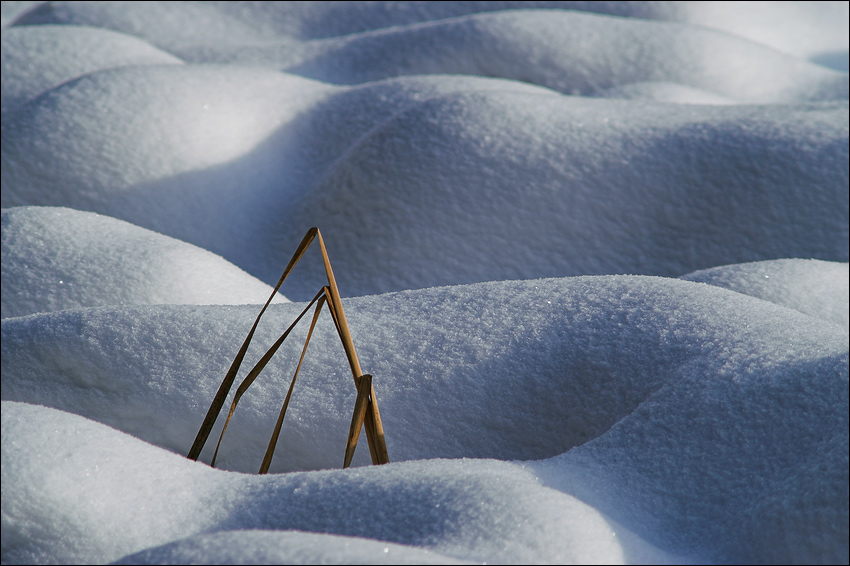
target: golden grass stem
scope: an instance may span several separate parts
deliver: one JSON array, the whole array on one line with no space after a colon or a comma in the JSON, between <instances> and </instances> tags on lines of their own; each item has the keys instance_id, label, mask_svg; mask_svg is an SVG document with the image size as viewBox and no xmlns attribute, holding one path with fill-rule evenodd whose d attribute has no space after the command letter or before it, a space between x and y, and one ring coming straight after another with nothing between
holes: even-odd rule
<instances>
[{"instance_id":1,"label":"golden grass stem","mask_svg":"<svg viewBox=\"0 0 850 566\"><path fill-rule=\"evenodd\" d=\"M248 347L261 318L289 273L304 253L318 232L318 228L313 227L307 232L274 289L258 315L223 380L211 404L187 456L189 459L197 460L207 440L216 421L238 371Z\"/></svg>"},{"instance_id":2,"label":"golden grass stem","mask_svg":"<svg viewBox=\"0 0 850 566\"><path fill-rule=\"evenodd\" d=\"M217 455L224 435L238 403L241 398L259 374L265 367L293 329L310 308L324 293L324 287L311 301L299 315L296 319L284 332L279 338L267 351L245 377L238 387L230 408L227 418L223 427L210 465L214 467Z\"/></svg>"},{"instance_id":3,"label":"golden grass stem","mask_svg":"<svg viewBox=\"0 0 850 566\"><path fill-rule=\"evenodd\" d=\"M279 436L282 425L292 394L301 367L314 329L323 305L326 300L326 293L318 301L310 327L302 351L301 355L281 410L278 419L267 448L263 461L257 474L264 474L268 472Z\"/></svg>"},{"instance_id":4,"label":"golden grass stem","mask_svg":"<svg viewBox=\"0 0 850 566\"><path fill-rule=\"evenodd\" d=\"M349 467L355 451L359 436L366 414L366 409L369 403L372 387L372 376L368 374L364 374L357 379L357 395L355 405L352 416L352 420L346 445L346 450L344 456L343 470Z\"/></svg>"},{"instance_id":5,"label":"golden grass stem","mask_svg":"<svg viewBox=\"0 0 850 566\"><path fill-rule=\"evenodd\" d=\"M214 466L222 440L239 400L277 351L285 339L314 303L318 302L308 334L296 369L263 460L259 473L266 473L269 468L297 377L322 306L326 303L347 358L357 389L357 396L344 459L344 468L349 466L355 450L361 427L365 426L367 439L373 464L383 464L389 462L384 433L371 376L362 372L345 316L337 285L323 239L317 227L309 229L296 250L269 298L260 311L214 397L188 454L188 458L197 460L221 411L261 318L281 286L314 239L318 240L328 282L262 357L238 386L210 464Z\"/></svg>"}]
</instances>

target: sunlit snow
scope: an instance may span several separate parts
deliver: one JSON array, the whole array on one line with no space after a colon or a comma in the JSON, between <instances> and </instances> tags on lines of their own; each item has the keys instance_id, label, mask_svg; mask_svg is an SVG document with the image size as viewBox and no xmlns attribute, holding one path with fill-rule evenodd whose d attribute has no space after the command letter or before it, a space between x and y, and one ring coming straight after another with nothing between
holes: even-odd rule
<instances>
[{"instance_id":1,"label":"sunlit snow","mask_svg":"<svg viewBox=\"0 0 850 566\"><path fill-rule=\"evenodd\" d=\"M848 182L848 3L842 2L2 2L2 287L2 562L91 564L846 563L850 546ZM256 475L308 331L302 322L245 395L227 430L213 470L214 440L195 462L185 458L212 399L246 334L308 227L322 230L362 369L373 375L391 463L372 467L364 436L350 469L340 470L356 392L343 347L327 312L316 325L268 475ZM240 380L323 285L324 265L312 247L270 305L248 350Z\"/></svg>"}]
</instances>

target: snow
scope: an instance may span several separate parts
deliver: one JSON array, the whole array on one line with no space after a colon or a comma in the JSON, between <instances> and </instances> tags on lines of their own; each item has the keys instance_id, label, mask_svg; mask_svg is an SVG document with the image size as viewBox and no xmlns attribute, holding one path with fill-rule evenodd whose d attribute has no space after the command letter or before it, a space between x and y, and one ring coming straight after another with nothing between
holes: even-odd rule
<instances>
[{"instance_id":1,"label":"snow","mask_svg":"<svg viewBox=\"0 0 850 566\"><path fill-rule=\"evenodd\" d=\"M850 326L850 305L848 301L850 294L850 265L811 259L781 259L776 260L715 267L683 275L682 279L706 283L739 292L794 309L814 317L840 324L846 327Z\"/></svg>"},{"instance_id":2,"label":"snow","mask_svg":"<svg viewBox=\"0 0 850 566\"><path fill-rule=\"evenodd\" d=\"M847 529L846 501L823 508L821 498L809 499L812 460L822 467L814 485L828 493L847 484L846 459L811 458L819 450L838 455L847 429L847 332L841 327L759 299L702 284L659 277L605 276L456 286L348 299L345 308L363 365L379 377L381 409L392 459L442 463L437 458L480 458L539 461L542 478L516 479L518 493L542 481L592 504L630 530L675 553L726 561L795 555L832 561L837 557L806 540L778 547L786 522L819 518L810 529L839 538ZM146 306L76 310L5 320L2 328L3 397L70 410L178 453L190 446L196 427L256 309L249 306ZM271 472L338 468L350 414L352 387L332 324L325 320L312 344ZM219 467L253 473L259 463L299 347L288 341L240 406L219 454ZM371 531L332 530L313 515L318 504L306 504L306 516L283 524L238 520L227 528L282 528L365 536ZM502 559L514 561L587 561L553 541L539 540L528 553L506 554L499 541ZM255 340L268 345L299 309L298 303L272 306ZM545 512L535 503L545 525L586 524L584 515L560 504ZM399 517L385 516L369 537L409 544L421 543L383 530L401 525ZM452 547L450 557L494 561L495 556ZM391 500L401 509L411 503L392 489L375 501ZM769 517L753 523L753 515L765 505L779 507ZM436 475L452 478L458 474L447 460ZM373 481L408 481L414 473L402 466L397 478ZM384 468L359 468L368 479ZM407 523L404 537L425 527ZM356 465L367 464L366 452L360 451ZM460 535L469 543L484 535ZM530 513L509 508L510 517ZM543 527L534 522L535 540Z\"/></svg>"},{"instance_id":3,"label":"snow","mask_svg":"<svg viewBox=\"0 0 850 566\"><path fill-rule=\"evenodd\" d=\"M2 111L18 106L35 97L42 92L73 78L98 70L133 65L182 64L182 60L155 48L149 44L136 38L102 29L71 26L39 26L19 28L15 27L2 31L2 63L3 75L2 98Z\"/></svg>"},{"instance_id":4,"label":"snow","mask_svg":"<svg viewBox=\"0 0 850 566\"><path fill-rule=\"evenodd\" d=\"M127 556L114 564L183 564L192 563L215 564L336 564L342 562L349 564L475 564L471 562L453 559L431 552L413 547L353 537L290 531L248 530L222 531L193 537Z\"/></svg>"},{"instance_id":5,"label":"snow","mask_svg":"<svg viewBox=\"0 0 850 566\"><path fill-rule=\"evenodd\" d=\"M312 2L4 2L2 6L2 375L2 563L10 563L844 563L849 552L848 343L848 15L846 2ZM269 475L255 476L308 330L300 324L242 399L212 469L208 464L224 419L220 417L198 463L184 458L236 351L308 227L322 229L361 364L374 378L391 464L372 467L362 437L351 469L340 469L356 391L329 315L322 315L307 352ZM243 363L242 378L323 284L324 267L311 248L266 312Z\"/></svg>"},{"instance_id":6,"label":"snow","mask_svg":"<svg viewBox=\"0 0 850 566\"><path fill-rule=\"evenodd\" d=\"M61 205L113 216L208 249L273 286L284 262L310 226L320 226L328 238L344 292L351 296L441 285L502 279L614 273L674 276L719 265L787 256L847 261L846 206L835 206L846 196L848 111L845 101L799 106L695 106L563 96L546 89L494 79L439 77L398 78L339 91L315 81L256 68L167 65L97 71L50 91L3 121L3 205ZM308 301L316 283L293 281L289 298ZM242 104L251 90L260 93ZM32 162L52 164L33 169ZM492 218L502 219L495 231Z\"/></svg>"},{"instance_id":7,"label":"snow","mask_svg":"<svg viewBox=\"0 0 850 566\"><path fill-rule=\"evenodd\" d=\"M3 416L4 474L29 473L32 491L3 493L8 505L26 507L41 520L49 518L51 525L24 524L18 532L26 541L9 541L8 556L13 561L39 562L57 554L73 561L109 561L123 553L180 539L177 550L185 552L199 543L188 536L205 530L228 531L215 537L239 540L239 553L232 548L227 553L243 561L269 547L273 558L303 554L309 538L292 533L275 543L268 535L260 548L249 546L258 536L241 537L234 529L292 529L380 539L348 551L340 537L314 536L309 562L325 556L333 563L347 563L351 554L373 561L387 549L416 564L432 554L463 554L477 561L527 562L542 555L557 562L620 561L624 552L632 550L652 559L672 559L633 536L621 542L610 524L595 510L568 495L537 484L534 475L516 463L474 460L431 460L393 464L366 473L335 471L269 476L234 475L206 468L80 417L31 405L4 402ZM19 443L6 442L9 436L20 436L29 419L38 421L33 434L47 442L38 456ZM72 524L73 540L64 537L40 542L38 528L67 531ZM224 562L212 546L203 550L202 558ZM152 549L147 556L163 555L167 549ZM62 462L63 474L55 474L55 462ZM99 495L105 491L116 495L105 499ZM295 538L299 544L290 547L287 539Z\"/></svg>"},{"instance_id":8,"label":"snow","mask_svg":"<svg viewBox=\"0 0 850 566\"><path fill-rule=\"evenodd\" d=\"M128 304L252 304L266 302L273 289L210 252L119 220L87 212L57 207L19 207L2 210L2 318L84 307ZM276 296L275 302L285 301L284 297Z\"/></svg>"}]
</instances>

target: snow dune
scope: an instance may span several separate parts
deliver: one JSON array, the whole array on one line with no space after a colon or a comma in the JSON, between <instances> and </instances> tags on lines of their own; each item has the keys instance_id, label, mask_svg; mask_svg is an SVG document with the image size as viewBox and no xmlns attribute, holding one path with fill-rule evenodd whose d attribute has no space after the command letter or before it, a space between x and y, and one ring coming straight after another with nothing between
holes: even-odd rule
<instances>
[{"instance_id":1,"label":"snow dune","mask_svg":"<svg viewBox=\"0 0 850 566\"><path fill-rule=\"evenodd\" d=\"M187 61L259 64L335 84L360 84L397 76L431 74L463 74L519 80L575 95L600 95L613 88L636 83L675 83L740 102L797 102L847 97L847 76L760 45L716 31L698 29L677 23L655 22L556 10L514 10L507 12L476 14L308 42L294 49L290 38L247 45L223 44L212 54L201 48L198 53L179 52ZM564 34L563 29L574 29L574 33Z\"/></svg>"},{"instance_id":2,"label":"snow dune","mask_svg":"<svg viewBox=\"0 0 850 566\"><path fill-rule=\"evenodd\" d=\"M704 1L677 2L615 1L507 1L433 3L424 0L399 3L353 2L292 3L273 5L233 2L152 2L141 5L106 3L60 2L41 3L8 2L9 20L19 25L52 24L71 24L101 27L140 37L171 52L190 46L205 45L211 47L224 41L239 44L289 38L295 42L347 35L502 10L547 9L571 10L643 20L677 22L724 31L801 57L816 57L823 54L846 52L848 35L847 24L848 8L845 2L824 2L814 10L809 2L760 2L746 1L731 3Z\"/></svg>"},{"instance_id":3,"label":"snow dune","mask_svg":"<svg viewBox=\"0 0 850 566\"><path fill-rule=\"evenodd\" d=\"M848 302L850 283L850 264L798 259L781 259L777 260L722 266L691 273L680 277L687 280L701 282L729 289L794 309L814 317L850 327L850 306Z\"/></svg>"},{"instance_id":4,"label":"snow dune","mask_svg":"<svg viewBox=\"0 0 850 566\"><path fill-rule=\"evenodd\" d=\"M130 304L248 304L265 303L273 289L205 250L115 219L86 212L54 207L21 207L2 210L2 318L84 307ZM284 297L275 297L276 302L284 301Z\"/></svg>"},{"instance_id":5,"label":"snow dune","mask_svg":"<svg viewBox=\"0 0 850 566\"><path fill-rule=\"evenodd\" d=\"M314 81L246 67L169 66L107 70L64 84L3 120L3 206L67 206L114 216L209 249L270 285L275 283L290 252L310 225L321 226L337 259L343 293L354 295L500 279L612 273L676 276L711 266L789 256L847 262L848 111L846 101L799 106L737 106L703 107L567 97L530 87L504 89L505 81L448 77L393 79L340 92ZM292 299L307 300L312 285L293 281ZM240 101L250 92L258 92L247 105Z\"/></svg>"},{"instance_id":6,"label":"snow dune","mask_svg":"<svg viewBox=\"0 0 850 566\"><path fill-rule=\"evenodd\" d=\"M540 485L533 474L514 463L476 460L434 460L394 464L364 472L335 471L266 476L234 475L210 469L158 449L79 416L34 406L3 401L3 421L4 479L27 473L34 491L3 493L6 505L23 507L33 514L4 540L4 555L17 562L43 562L59 555L72 562L107 562L140 549L175 542L177 553L198 545L199 533L215 531L209 538L239 541L223 557L215 554L215 546L195 553L204 563L219 562L226 556L241 561L259 554L263 562L297 557L309 543L309 563L326 556L332 562L401 560L410 563L453 563L446 557L459 554L477 561L546 561L580 563L590 560L621 561L626 550L647 558L668 562L672 559L623 529L615 529L598 512L570 496ZM360 539L354 549L345 548L342 538L298 533L265 534L260 547L251 546L260 537L233 529L300 530L379 539L368 544ZM44 449L36 454L5 439L31 433L45 439ZM169 549L153 549L127 558L153 558L157 564ZM74 538L42 538L44 532L70 529ZM57 478L53 466L61 462L64 475ZM99 496L105 489L115 496L105 499Z\"/></svg>"},{"instance_id":7,"label":"snow dune","mask_svg":"<svg viewBox=\"0 0 850 566\"><path fill-rule=\"evenodd\" d=\"M845 563L850 552L848 490L850 174L846 2L412 2L3 2L0 201L2 205L2 563ZM375 379L391 464L372 467L362 438L351 470L339 470L356 393L341 345L326 312L317 324L268 476L255 476L307 331L301 324L241 400L213 469L208 466L223 417L197 463L183 458L239 346L302 236L311 225L322 228L362 367ZM323 263L311 248L262 319L239 380L323 285Z\"/></svg>"},{"instance_id":8,"label":"snow dune","mask_svg":"<svg viewBox=\"0 0 850 566\"><path fill-rule=\"evenodd\" d=\"M382 415L394 432L387 444L394 459L453 457L528 459L554 456L596 437L637 408L653 391L686 378L700 380L717 371L734 373L773 356L783 367L795 360L839 354L847 331L793 310L718 288L664 278L603 276L461 286L349 299L345 309L364 369L380 377ZM36 402L79 413L180 453L187 451L213 395L259 309L255 306L161 307L143 306L51 313L3 323L3 398ZM271 469L281 471L338 467L349 422L353 390L342 348L328 319L317 327L291 415L291 436L281 442L286 457ZM234 439L223 446L217 463L228 470L255 471L264 450L267 429L275 418L300 351L299 338L286 342L252 395L244 399L246 426L228 429ZM276 305L264 318L245 363L258 358L305 305ZM517 395L519 386L523 392L504 407L503 396ZM126 405L119 404L109 391L119 392ZM115 348L129 352L116 358Z\"/></svg>"},{"instance_id":9,"label":"snow dune","mask_svg":"<svg viewBox=\"0 0 850 566\"><path fill-rule=\"evenodd\" d=\"M560 10L509 10L432 20L420 11L447 9L412 5L414 23L290 45L295 36L249 41L233 28L229 41L213 41L232 18L251 22L262 9L216 10L205 4L145 7L61 3L29 12L7 33L10 69L47 35L69 43L84 29L56 23L129 27L150 40L172 34L149 23L169 10L175 22L217 13L224 20L180 41L223 50L249 48L254 55L206 54L199 60L206 63L238 62L252 65L129 65L86 72L72 61L61 66L82 74L45 91L43 81L27 89L40 94L6 114L2 125L2 206L66 206L116 217L211 250L270 285L276 281L286 257L309 226L322 226L341 262L341 285L348 296L499 279L617 273L673 276L721 265L791 256L847 262L848 76L721 32L684 24ZM257 55L256 49L303 54L304 61L285 64ZM675 102L771 102L783 105L714 106L669 104ZM313 284L294 280L292 298L307 300ZM317 17L315 11L367 9L365 7L305 7L301 19ZM11 99L21 100L26 76L10 82ZM557 91L603 98L561 96Z\"/></svg>"},{"instance_id":10,"label":"snow dune","mask_svg":"<svg viewBox=\"0 0 850 566\"><path fill-rule=\"evenodd\" d=\"M66 81L98 70L133 65L182 64L182 60L155 48L146 42L134 37L97 28L70 26L36 26L32 27L14 27L4 30L2 36L2 66L3 72L2 95L2 112L23 104L42 93ZM57 53L65 53L63 57L57 57Z\"/></svg>"},{"instance_id":11,"label":"snow dune","mask_svg":"<svg viewBox=\"0 0 850 566\"><path fill-rule=\"evenodd\" d=\"M321 226L340 258L341 285L352 295L487 280L589 274L622 273L675 276L706 267L787 256L847 262L847 104L785 109L766 107L688 107L536 95L469 92L428 100L394 116L361 137L318 183L291 206L300 222L284 227L293 243L311 224ZM352 229L359 236L353 241L341 237ZM305 300L307 294L296 288L292 296Z\"/></svg>"},{"instance_id":12,"label":"snow dune","mask_svg":"<svg viewBox=\"0 0 850 566\"><path fill-rule=\"evenodd\" d=\"M590 503L626 528L671 551L725 561L750 561L760 556L833 560L812 540L847 532L846 504L821 509L822 497L848 483L846 460L822 458L846 447L847 333L840 327L752 297L690 282L656 278L606 276L464 286L349 299L346 311L365 367L380 379L379 397L392 460L471 457L507 460L553 458L524 465L540 477L513 480L520 492L540 483ZM254 312L250 307L200 307L143 307L73 311L4 321L2 343L4 398L69 409L177 452L186 451L211 396ZM318 328L272 471L337 467L341 455L353 391L336 338L327 324ZM454 483L463 473L452 466L475 466L500 478L520 464L436 462L409 467L365 468L353 475L334 471L340 482L367 481L361 496L335 494L333 500L360 499L382 486L380 525L334 528L312 513L281 523L255 523L256 512L228 523L228 528L285 528L363 536L422 546L423 539L399 538L381 529L398 529L397 513L411 496L382 475L394 473L422 489L417 466L434 466ZM222 447L220 466L248 472L257 467L279 406L298 345L284 349L246 397ZM537 502L499 489L500 498L529 506L520 515L547 519L533 529L538 540L562 521L579 521L584 512L558 503L540 512ZM499 551L506 561L562 561L570 545L537 542L533 553ZM275 305L257 339L267 344L296 310L296 305ZM494 560L467 548L447 553L464 559ZM777 547L788 521L797 525L797 537ZM465 545L481 537L468 533L470 519L462 518ZM456 515L453 507L438 513L439 522ZM424 527L407 525L399 531L406 537ZM317 508L286 501L285 509ZM290 498L291 487L273 490ZM223 494L236 488L214 485ZM455 499L456 510L471 505Z\"/></svg>"}]
</instances>

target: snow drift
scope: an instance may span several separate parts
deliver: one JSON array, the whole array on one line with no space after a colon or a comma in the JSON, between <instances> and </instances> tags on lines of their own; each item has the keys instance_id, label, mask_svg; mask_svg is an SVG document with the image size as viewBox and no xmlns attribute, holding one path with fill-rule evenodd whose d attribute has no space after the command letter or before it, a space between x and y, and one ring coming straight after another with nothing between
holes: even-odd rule
<instances>
[{"instance_id":1,"label":"snow drift","mask_svg":"<svg viewBox=\"0 0 850 566\"><path fill-rule=\"evenodd\" d=\"M2 2L0 201L2 205L2 563L846 563L848 542L848 280L850 132L847 2ZM222 377L299 241L311 225L322 229L363 369L374 374L391 464L372 468L362 439L352 469L339 469L356 392L329 315L319 319L268 476L255 476L306 334L300 325L244 396L212 470L210 445L196 463L184 458ZM265 315L245 360L243 375L303 307L322 285L323 266L310 249Z\"/></svg>"}]
</instances>

